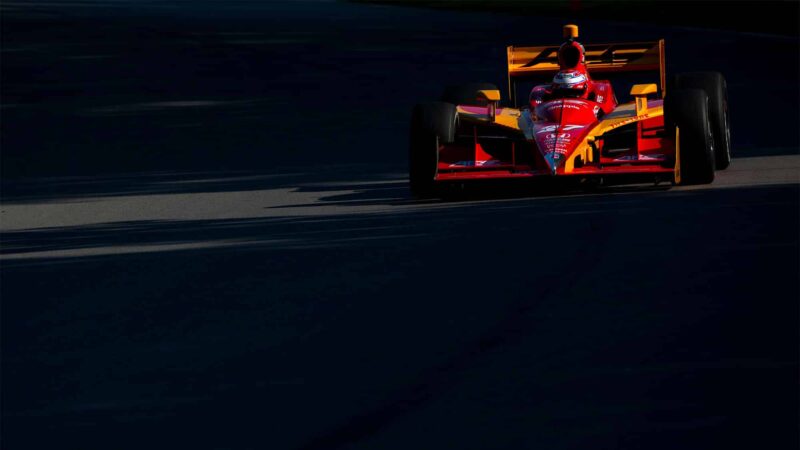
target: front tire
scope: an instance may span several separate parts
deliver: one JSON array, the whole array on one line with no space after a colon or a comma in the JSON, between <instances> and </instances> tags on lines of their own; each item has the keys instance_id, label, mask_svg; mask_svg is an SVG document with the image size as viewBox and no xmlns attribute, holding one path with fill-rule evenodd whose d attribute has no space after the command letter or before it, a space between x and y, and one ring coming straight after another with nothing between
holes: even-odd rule
<instances>
[{"instance_id":1,"label":"front tire","mask_svg":"<svg viewBox=\"0 0 800 450\"><path fill-rule=\"evenodd\" d=\"M416 105L412 112L409 139L409 183L412 194L418 198L428 198L435 195L435 178L437 170L439 147L443 144L452 143L455 138L457 115L455 104L441 102L430 102Z\"/></svg>"},{"instance_id":2,"label":"front tire","mask_svg":"<svg viewBox=\"0 0 800 450\"><path fill-rule=\"evenodd\" d=\"M728 112L727 83L723 76L717 72L693 72L679 74L675 77L674 84L675 89L703 89L709 97L709 117L714 137L715 165L717 170L724 170L730 165L731 157L730 122Z\"/></svg>"},{"instance_id":3,"label":"front tire","mask_svg":"<svg viewBox=\"0 0 800 450\"><path fill-rule=\"evenodd\" d=\"M668 129L674 130L676 126L679 130L680 161L681 185L699 184L707 184L713 182L715 174L715 158L714 139L709 114L709 98L703 90L697 89L675 89L668 93L665 102L665 115L669 125Z\"/></svg>"}]
</instances>

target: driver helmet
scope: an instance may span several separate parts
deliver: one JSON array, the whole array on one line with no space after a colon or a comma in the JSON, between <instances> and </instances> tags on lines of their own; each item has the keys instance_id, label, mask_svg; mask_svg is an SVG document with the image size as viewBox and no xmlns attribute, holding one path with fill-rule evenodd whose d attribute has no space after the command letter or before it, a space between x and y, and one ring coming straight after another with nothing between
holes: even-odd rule
<instances>
[{"instance_id":1,"label":"driver helmet","mask_svg":"<svg viewBox=\"0 0 800 450\"><path fill-rule=\"evenodd\" d=\"M586 93L588 85L587 77L583 72L576 70L561 70L554 76L552 85L553 95L561 97L581 97Z\"/></svg>"}]
</instances>

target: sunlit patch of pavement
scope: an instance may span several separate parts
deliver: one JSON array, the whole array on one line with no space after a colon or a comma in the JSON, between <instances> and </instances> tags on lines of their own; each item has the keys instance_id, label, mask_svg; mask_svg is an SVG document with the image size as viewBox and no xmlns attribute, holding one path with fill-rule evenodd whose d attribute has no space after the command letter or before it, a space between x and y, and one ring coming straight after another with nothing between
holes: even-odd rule
<instances>
[{"instance_id":1,"label":"sunlit patch of pavement","mask_svg":"<svg viewBox=\"0 0 800 450\"><path fill-rule=\"evenodd\" d=\"M750 186L788 185L800 183L800 155L737 158L728 171L718 172L717 180L712 185L657 189L602 189L592 192L546 196L468 199L457 201L417 201L411 198L401 174L389 173L367 181L300 182L303 173L287 173L286 177L246 175L235 177L216 177L201 173L188 178L155 180L166 191L155 194L132 194L61 199L53 202L15 203L4 205L0 214L0 228L4 233L0 260L28 260L40 258L63 258L227 248L260 249L318 248L357 244L365 240L389 242L422 237L411 224L399 230L381 224L391 223L397 215L423 214L435 222L451 221L455 215L509 213L524 207L524 213L536 218L603 215L612 211L641 214L658 207L656 199L679 198L696 190L740 188ZM265 183L288 182L288 187L210 192L169 193L170 189L184 186L205 187L236 182ZM315 231L315 223L328 223L342 220L335 233ZM739 203L723 202L707 206L711 208L738 208ZM376 222L366 226L357 225L364 220ZM758 200L766 207L773 204L766 200ZM778 246L797 245L793 243L773 243ZM129 243L123 236L132 236ZM789 206L782 203L771 206Z\"/></svg>"}]
</instances>

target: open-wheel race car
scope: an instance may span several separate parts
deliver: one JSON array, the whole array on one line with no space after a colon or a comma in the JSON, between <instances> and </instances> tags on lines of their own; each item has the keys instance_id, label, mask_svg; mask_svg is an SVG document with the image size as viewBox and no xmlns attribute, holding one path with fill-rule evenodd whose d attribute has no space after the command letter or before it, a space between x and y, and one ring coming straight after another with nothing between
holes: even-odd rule
<instances>
[{"instance_id":1,"label":"open-wheel race car","mask_svg":"<svg viewBox=\"0 0 800 450\"><path fill-rule=\"evenodd\" d=\"M436 195L438 186L456 182L460 184L475 180L512 178L582 180L595 180L605 183L667 181L682 185L712 183L716 170L724 170L730 163L730 138L726 81L718 72L697 72L674 75L667 84L664 41L584 45L577 42L578 27L567 24L564 28L565 41L561 46L507 47L509 107L500 105L500 91L489 82L447 87L439 101L416 104L413 110L410 129L409 164L410 186L413 194L421 198ZM631 97L629 102L618 103L619 86L630 87L623 92ZM524 101L518 102L517 93L530 93Z\"/></svg>"}]
</instances>

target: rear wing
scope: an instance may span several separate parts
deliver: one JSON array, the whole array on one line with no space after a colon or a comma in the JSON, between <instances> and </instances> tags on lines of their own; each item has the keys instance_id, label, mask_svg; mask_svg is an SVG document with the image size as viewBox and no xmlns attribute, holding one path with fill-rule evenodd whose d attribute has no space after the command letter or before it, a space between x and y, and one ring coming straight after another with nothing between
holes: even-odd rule
<instances>
[{"instance_id":1,"label":"rear wing","mask_svg":"<svg viewBox=\"0 0 800 450\"><path fill-rule=\"evenodd\" d=\"M665 66L664 39L659 41L584 45L586 65L590 75L623 72L658 72L662 97L665 93ZM509 90L509 95L512 101L516 102L516 81L539 79L553 75L559 70L558 57L558 50L560 45L548 46L522 47L508 46L507 51Z\"/></svg>"}]
</instances>

